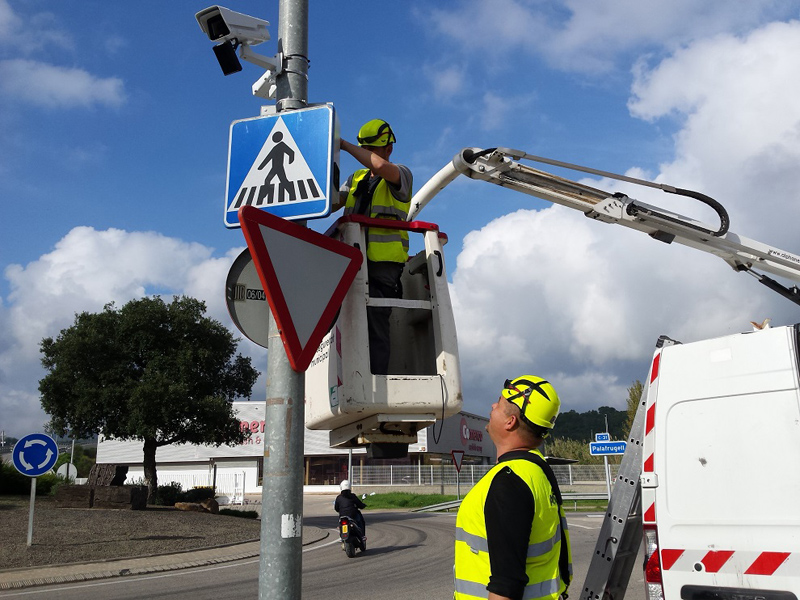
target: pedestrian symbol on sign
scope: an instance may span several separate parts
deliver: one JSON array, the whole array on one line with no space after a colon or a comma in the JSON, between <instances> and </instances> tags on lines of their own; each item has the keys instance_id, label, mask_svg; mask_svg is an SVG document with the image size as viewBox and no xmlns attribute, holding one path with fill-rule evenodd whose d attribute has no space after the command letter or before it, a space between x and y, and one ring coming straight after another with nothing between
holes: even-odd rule
<instances>
[{"instance_id":1,"label":"pedestrian symbol on sign","mask_svg":"<svg viewBox=\"0 0 800 600\"><path fill-rule=\"evenodd\" d=\"M273 128L228 207L227 211L237 211L241 206L250 205L259 209L286 202L302 202L319 200L324 198L321 188L282 118L278 118Z\"/></svg>"}]
</instances>

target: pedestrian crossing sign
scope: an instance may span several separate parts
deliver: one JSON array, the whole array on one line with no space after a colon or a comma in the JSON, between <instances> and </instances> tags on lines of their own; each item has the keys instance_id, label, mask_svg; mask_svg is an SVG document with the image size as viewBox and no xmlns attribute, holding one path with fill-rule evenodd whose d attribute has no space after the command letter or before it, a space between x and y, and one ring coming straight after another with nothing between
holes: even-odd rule
<instances>
[{"instance_id":1,"label":"pedestrian crossing sign","mask_svg":"<svg viewBox=\"0 0 800 600\"><path fill-rule=\"evenodd\" d=\"M327 216L331 209L331 194L338 194L333 181L338 154L338 132L333 104L327 104L304 109L280 112L272 115L235 121L230 127L228 170L224 212L225 227L239 228L238 211L242 206L252 206L288 220L320 218Z\"/></svg>"}]
</instances>

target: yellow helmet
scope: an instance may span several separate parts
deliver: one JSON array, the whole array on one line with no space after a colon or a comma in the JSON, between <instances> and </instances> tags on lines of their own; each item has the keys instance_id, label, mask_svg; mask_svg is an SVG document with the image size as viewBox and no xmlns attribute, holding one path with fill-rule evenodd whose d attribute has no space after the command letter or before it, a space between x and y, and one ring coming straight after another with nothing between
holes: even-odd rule
<instances>
[{"instance_id":1,"label":"yellow helmet","mask_svg":"<svg viewBox=\"0 0 800 600\"><path fill-rule=\"evenodd\" d=\"M391 143L395 143L396 139L390 125L385 121L378 119L374 119L364 124L359 131L357 139L360 146L364 146L381 147L386 146Z\"/></svg>"},{"instance_id":2,"label":"yellow helmet","mask_svg":"<svg viewBox=\"0 0 800 600\"><path fill-rule=\"evenodd\" d=\"M538 425L547 429L553 428L560 409L560 400L553 386L547 381L539 377L528 375L524 375L511 380L506 380L500 396L520 408L521 419L528 424Z\"/></svg>"}]
</instances>

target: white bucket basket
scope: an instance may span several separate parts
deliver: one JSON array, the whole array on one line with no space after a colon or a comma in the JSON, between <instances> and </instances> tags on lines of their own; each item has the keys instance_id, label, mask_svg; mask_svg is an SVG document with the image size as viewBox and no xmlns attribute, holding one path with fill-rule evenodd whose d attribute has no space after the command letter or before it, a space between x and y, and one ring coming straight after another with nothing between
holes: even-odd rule
<instances>
[{"instance_id":1,"label":"white bucket basket","mask_svg":"<svg viewBox=\"0 0 800 600\"><path fill-rule=\"evenodd\" d=\"M456 333L442 248L446 238L433 223L388 221L353 215L338 219L329 232L333 237L360 249L364 255L362 266L344 300L338 317L331 330L324 339L306 372L306 426L310 429L331 430L331 446L352 447L376 443L415 443L417 431L458 412L463 405ZM369 225L407 230L410 235L423 235L424 249L409 259L402 274L403 299L370 298L368 292L365 229ZM389 375L371 374L366 306L391 306Z\"/></svg>"}]
</instances>

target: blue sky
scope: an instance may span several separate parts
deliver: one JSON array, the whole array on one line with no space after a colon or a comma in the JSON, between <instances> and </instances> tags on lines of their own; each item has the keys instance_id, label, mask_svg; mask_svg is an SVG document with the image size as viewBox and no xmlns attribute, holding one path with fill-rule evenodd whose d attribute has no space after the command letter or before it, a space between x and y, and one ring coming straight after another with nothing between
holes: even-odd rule
<instances>
[{"instance_id":1,"label":"blue sky","mask_svg":"<svg viewBox=\"0 0 800 600\"><path fill-rule=\"evenodd\" d=\"M778 0L640 1L469 0L391 3L311 1L309 29L309 101L334 103L345 139L353 140L361 123L374 117L390 121L398 137L393 159L411 167L417 189L464 147L506 147L697 190L719 199L731 212L733 231L797 253L800 140L800 28L798 3ZM46 418L38 403L39 341L72 324L74 313L150 294L188 294L206 300L210 315L229 325L222 292L226 272L245 243L242 234L221 224L230 122L258 115L262 103L249 89L262 72L247 62L240 73L224 77L193 15L207 5L184 2L57 2L0 0L0 200L3 210L0 246L0 427L10 436L40 430ZM686 341L748 330L750 321L770 317L777 325L797 322L795 307L705 254L653 242L640 234L592 222L577 213L483 183L457 180L422 212L421 219L438 223L451 239L446 249L460 342L466 410L484 415L504 378L530 372L555 382L567 409L586 410L606 404L623 408L628 384L645 376L655 339L662 333ZM228 2L227 7L271 21L273 40L256 48L270 57L277 49L277 2ZM245 340L241 348L264 371L266 352ZM343 155L341 169L348 174L357 164ZM670 209L670 197L645 197ZM323 231L331 219L309 223ZM263 397L263 376L253 393Z\"/></svg>"}]
</instances>

